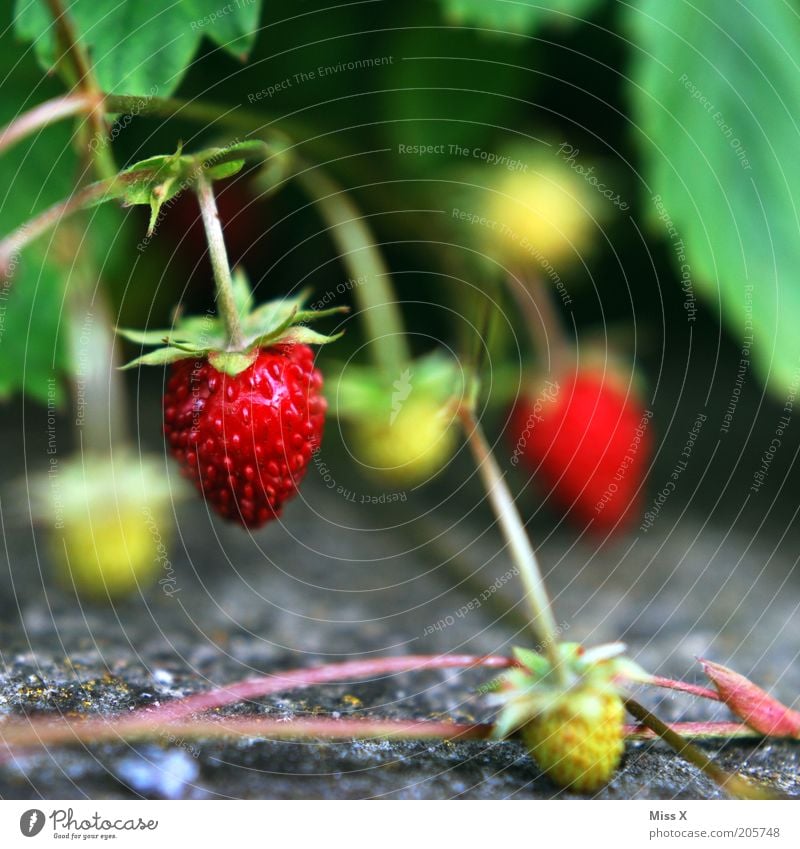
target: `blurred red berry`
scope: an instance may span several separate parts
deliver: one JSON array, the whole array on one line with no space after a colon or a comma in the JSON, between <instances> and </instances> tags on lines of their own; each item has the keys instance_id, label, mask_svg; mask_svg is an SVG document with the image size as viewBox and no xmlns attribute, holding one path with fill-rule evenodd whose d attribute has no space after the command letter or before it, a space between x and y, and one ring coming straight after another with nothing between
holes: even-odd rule
<instances>
[{"instance_id":1,"label":"blurred red berry","mask_svg":"<svg viewBox=\"0 0 800 849\"><path fill-rule=\"evenodd\" d=\"M522 399L513 410L509 432L514 443L513 464L520 463L537 477L546 488L550 498L576 521L602 531L623 527L636 517L640 491L651 455L650 414L630 389L597 371L580 371L556 381L548 381L536 396L530 395Z\"/></svg>"}]
</instances>

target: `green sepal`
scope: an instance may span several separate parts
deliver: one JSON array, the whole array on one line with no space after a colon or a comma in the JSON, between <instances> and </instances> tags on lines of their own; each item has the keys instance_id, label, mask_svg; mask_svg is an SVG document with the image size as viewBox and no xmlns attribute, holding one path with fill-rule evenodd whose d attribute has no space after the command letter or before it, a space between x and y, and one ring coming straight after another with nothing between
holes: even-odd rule
<instances>
[{"instance_id":1,"label":"green sepal","mask_svg":"<svg viewBox=\"0 0 800 849\"><path fill-rule=\"evenodd\" d=\"M181 145L174 154L153 156L139 162L121 172L117 179L120 188L108 196L120 196L125 206L149 204L151 212L147 235L152 234L163 205L194 183L201 173L213 180L227 178L239 172L250 158L264 158L269 152L269 148L264 142L252 140L223 147L208 148L196 154L183 154Z\"/></svg>"},{"instance_id":2,"label":"green sepal","mask_svg":"<svg viewBox=\"0 0 800 849\"><path fill-rule=\"evenodd\" d=\"M231 376L234 376L245 370L252 365L258 354L256 349L245 352L227 352L211 351L208 355L208 359L210 363L214 368Z\"/></svg>"},{"instance_id":3,"label":"green sepal","mask_svg":"<svg viewBox=\"0 0 800 849\"><path fill-rule=\"evenodd\" d=\"M233 296L239 318L243 320L252 312L254 304L253 294L246 275L241 267L235 267L232 272L232 278Z\"/></svg>"},{"instance_id":4,"label":"green sepal","mask_svg":"<svg viewBox=\"0 0 800 849\"><path fill-rule=\"evenodd\" d=\"M514 647L511 652L517 662L535 676L542 679L550 670L550 662L546 657L532 650L526 649L519 647Z\"/></svg>"},{"instance_id":5,"label":"green sepal","mask_svg":"<svg viewBox=\"0 0 800 849\"><path fill-rule=\"evenodd\" d=\"M322 334L310 328L298 325L289 328L279 341L296 344L321 345L329 344L336 341L344 335L344 331L331 335Z\"/></svg>"},{"instance_id":6,"label":"green sepal","mask_svg":"<svg viewBox=\"0 0 800 849\"><path fill-rule=\"evenodd\" d=\"M164 365L188 358L207 358L213 367L233 377L252 365L259 349L283 343L323 345L339 339L342 334L324 335L307 327L308 322L346 311L346 307L315 311L302 308L309 293L305 292L295 297L271 301L254 308L253 296L245 274L240 268L233 273L233 289L234 299L241 326L243 339L242 345L236 350L230 350L225 326L217 316L190 316L178 318L172 329L143 331L118 328L116 332L125 339L139 345L164 345L128 363L124 368L140 365Z\"/></svg>"},{"instance_id":7,"label":"green sepal","mask_svg":"<svg viewBox=\"0 0 800 849\"><path fill-rule=\"evenodd\" d=\"M397 380L412 380L416 397L426 396L434 403L443 405L452 399L462 397L465 386L465 374L459 363L439 350L434 351L415 360L408 365L407 374L387 376L381 371L371 366L354 366L340 367L338 376L327 382L333 391L329 401L340 418L359 420L366 416L383 414L386 410L387 398L391 398L393 385Z\"/></svg>"},{"instance_id":8,"label":"green sepal","mask_svg":"<svg viewBox=\"0 0 800 849\"><path fill-rule=\"evenodd\" d=\"M180 360L205 355L200 352L188 352L179 348L167 347L163 347L150 352L120 367L122 371L135 367L144 365L153 366L160 366L170 364Z\"/></svg>"},{"instance_id":9,"label":"green sepal","mask_svg":"<svg viewBox=\"0 0 800 849\"><path fill-rule=\"evenodd\" d=\"M620 693L627 683L647 682L651 677L633 661L622 655L626 647L620 643L606 644L586 649L576 642L558 643L559 674L555 674L550 659L539 652L516 647L511 651L519 666L511 668L481 690L489 693L490 702L501 707L495 721L492 735L494 739L502 739L517 731L557 701L588 686L595 690Z\"/></svg>"}]
</instances>

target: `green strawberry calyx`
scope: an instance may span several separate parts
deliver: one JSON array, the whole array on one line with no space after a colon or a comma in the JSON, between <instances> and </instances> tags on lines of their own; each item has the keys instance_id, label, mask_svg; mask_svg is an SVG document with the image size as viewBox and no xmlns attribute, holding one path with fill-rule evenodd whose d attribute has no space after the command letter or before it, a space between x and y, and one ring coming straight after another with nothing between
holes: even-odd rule
<instances>
[{"instance_id":1,"label":"green strawberry calyx","mask_svg":"<svg viewBox=\"0 0 800 849\"><path fill-rule=\"evenodd\" d=\"M396 374L388 375L375 366L346 364L332 369L334 375L329 382L329 402L339 418L360 422L372 416L387 417L393 404L402 403L412 395L416 399L424 399L433 407L445 407L448 403L463 403L467 379L463 367L456 359L437 349L408 362L403 369Z\"/></svg>"},{"instance_id":2,"label":"green strawberry calyx","mask_svg":"<svg viewBox=\"0 0 800 849\"><path fill-rule=\"evenodd\" d=\"M559 656L567 671L567 685L563 683L560 676L556 676L550 660L544 655L528 649L514 648L512 652L517 665L490 683L491 703L501 706L492 732L495 739L506 738L564 698L590 689L595 692L621 693L626 683L648 682L651 678L638 664L623 655L627 647L621 643L604 644L587 649L577 643L561 643L558 647Z\"/></svg>"},{"instance_id":3,"label":"green strawberry calyx","mask_svg":"<svg viewBox=\"0 0 800 849\"><path fill-rule=\"evenodd\" d=\"M309 322L347 311L348 307L336 307L324 310L312 310L304 308L309 292L302 292L297 296L271 301L255 306L252 291L242 269L235 269L233 273L233 295L242 331L242 344L234 350L229 349L226 327L220 317L212 315L179 317L170 330L138 330L117 328L117 333L130 342L144 346L161 345L153 350L136 358L121 368L126 369L144 365L160 366L191 358L207 358L214 368L232 376L241 373L254 362L261 348L281 344L302 344L325 345L339 338L344 334L325 335L308 327Z\"/></svg>"}]
</instances>

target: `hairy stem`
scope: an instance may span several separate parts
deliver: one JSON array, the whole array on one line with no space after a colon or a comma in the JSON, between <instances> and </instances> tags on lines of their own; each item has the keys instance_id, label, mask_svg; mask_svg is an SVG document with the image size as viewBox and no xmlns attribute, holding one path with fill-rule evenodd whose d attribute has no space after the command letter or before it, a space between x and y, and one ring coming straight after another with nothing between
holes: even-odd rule
<instances>
[{"instance_id":1,"label":"hairy stem","mask_svg":"<svg viewBox=\"0 0 800 849\"><path fill-rule=\"evenodd\" d=\"M659 676L651 676L649 680L642 682L660 688L669 689L707 699L716 701L720 701L720 697L718 692L712 689L703 686L675 680Z\"/></svg>"},{"instance_id":2,"label":"hairy stem","mask_svg":"<svg viewBox=\"0 0 800 849\"><path fill-rule=\"evenodd\" d=\"M0 731L0 743L8 748L4 754L0 745L0 760L27 748L80 743L85 744L141 740L210 740L224 738L258 737L273 740L290 739L294 740L411 739L457 740L489 738L493 727L488 724L471 724L442 721L357 718L297 717L285 720L259 716L202 718L169 722L138 721L119 724L111 720L88 720L64 719L55 722L41 719L8 723Z\"/></svg>"},{"instance_id":3,"label":"hairy stem","mask_svg":"<svg viewBox=\"0 0 800 849\"><path fill-rule=\"evenodd\" d=\"M228 349L239 350L244 343L233 291L233 286L227 253L212 184L204 174L200 174L196 183L196 191L202 215L216 287L217 308L226 328L228 341Z\"/></svg>"},{"instance_id":4,"label":"hairy stem","mask_svg":"<svg viewBox=\"0 0 800 849\"><path fill-rule=\"evenodd\" d=\"M640 723L649 728L675 750L677 754L699 769L733 797L743 799L761 799L774 798L775 794L763 787L753 784L737 774L729 773L720 767L703 752L682 736L637 702L631 699L625 699L625 707Z\"/></svg>"},{"instance_id":5,"label":"hairy stem","mask_svg":"<svg viewBox=\"0 0 800 849\"><path fill-rule=\"evenodd\" d=\"M387 268L380 251L363 217L348 194L318 168L303 166L297 176L298 182L317 205L329 228L342 260L352 277L360 282L352 289L368 335L374 344L373 351L374 360L386 376L394 378L401 372L410 359L402 317Z\"/></svg>"},{"instance_id":6,"label":"hairy stem","mask_svg":"<svg viewBox=\"0 0 800 849\"><path fill-rule=\"evenodd\" d=\"M460 414L465 433L494 511L526 591L525 597L532 614L530 624L539 643L537 648L546 654L555 670L563 679L565 672L558 651L558 630L539 564L503 474L493 455L479 423L469 409L461 407Z\"/></svg>"},{"instance_id":7,"label":"hairy stem","mask_svg":"<svg viewBox=\"0 0 800 849\"><path fill-rule=\"evenodd\" d=\"M0 154L4 153L26 137L45 127L64 119L92 111L97 107L99 102L97 97L89 93L82 92L57 97L42 103L17 117L0 130Z\"/></svg>"},{"instance_id":8,"label":"hairy stem","mask_svg":"<svg viewBox=\"0 0 800 849\"><path fill-rule=\"evenodd\" d=\"M94 105L88 109L88 120L93 135L98 141L98 145L90 145L91 157L95 168L101 178L110 178L116 173L117 169L107 143L107 130L101 106L102 93L94 75L88 55L79 40L71 19L64 8L61 0L46 0L54 25L57 37L75 76L75 85L88 97L94 99Z\"/></svg>"}]
</instances>

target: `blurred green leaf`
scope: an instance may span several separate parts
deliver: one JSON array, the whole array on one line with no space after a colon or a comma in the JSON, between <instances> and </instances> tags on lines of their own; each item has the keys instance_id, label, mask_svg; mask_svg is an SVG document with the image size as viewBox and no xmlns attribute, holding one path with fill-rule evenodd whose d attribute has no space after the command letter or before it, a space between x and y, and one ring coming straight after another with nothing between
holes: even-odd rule
<instances>
[{"instance_id":1,"label":"blurred green leaf","mask_svg":"<svg viewBox=\"0 0 800 849\"><path fill-rule=\"evenodd\" d=\"M455 23L521 33L530 33L546 25L572 26L585 18L602 4L603 0L441 0L446 16Z\"/></svg>"},{"instance_id":2,"label":"blurred green leaf","mask_svg":"<svg viewBox=\"0 0 800 849\"><path fill-rule=\"evenodd\" d=\"M22 391L39 400L61 402L64 396L63 378L70 366L64 331L64 301L71 271L71 259L87 250L96 269L107 279L124 276L131 262L119 262L127 243L119 209L109 207L95 210L73 225L74 242L69 258L55 250L51 234L41 239L13 258L14 270L10 281L0 281L0 399ZM66 123L50 127L3 154L0 175L0 235L4 236L41 211L74 191L76 177L80 176L72 128ZM30 50L21 45L10 36L11 8L5 7L0 15L0 32L7 32L0 51L0 77L4 82L0 111L0 126L16 117L39 100L54 96L62 89L54 80L44 80Z\"/></svg>"},{"instance_id":3,"label":"blurred green leaf","mask_svg":"<svg viewBox=\"0 0 800 849\"><path fill-rule=\"evenodd\" d=\"M161 4L146 3L141 0L73 0L65 5L81 42L87 47L99 85L107 93L141 96L167 96L177 88L205 35L239 58L244 58L254 41L261 0L233 0L228 4L213 0L174 0ZM15 23L17 35L33 43L36 54L45 70L51 70L62 51L56 48L53 21L43 0L16 0Z\"/></svg>"},{"instance_id":4,"label":"blurred green leaf","mask_svg":"<svg viewBox=\"0 0 800 849\"><path fill-rule=\"evenodd\" d=\"M688 294L694 288L713 305L719 304L730 331L743 341L752 337L753 362L768 385L780 392L798 384L800 360L800 333L796 330L800 306L800 229L796 197L800 179L798 105L800 101L800 17L787 3L764 3L757 0L709 0L700 8L687 3L640 0L628 13L627 26L639 50L633 69L632 95L649 193L648 216L672 243Z\"/></svg>"},{"instance_id":5,"label":"blurred green leaf","mask_svg":"<svg viewBox=\"0 0 800 849\"><path fill-rule=\"evenodd\" d=\"M49 240L32 247L13 258L14 270L11 282L0 280L0 398L7 397L22 389L31 396L46 402L50 393L56 403L62 400L61 383L50 384L65 364L66 353L58 332L63 291L63 275L47 257ZM50 127L27 142L5 153L0 174L0 232L4 235L69 192L76 164L69 126ZM5 94L0 104L0 125L12 119L24 108L24 97L36 84L37 70L20 61L20 56L5 45L0 62Z\"/></svg>"},{"instance_id":6,"label":"blurred green leaf","mask_svg":"<svg viewBox=\"0 0 800 849\"><path fill-rule=\"evenodd\" d=\"M190 24L237 58L245 60L252 48L255 41L260 13L261 0L231 0L226 4L216 0L183 0L183 4L192 19Z\"/></svg>"}]
</instances>

